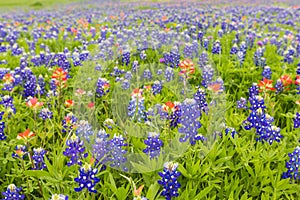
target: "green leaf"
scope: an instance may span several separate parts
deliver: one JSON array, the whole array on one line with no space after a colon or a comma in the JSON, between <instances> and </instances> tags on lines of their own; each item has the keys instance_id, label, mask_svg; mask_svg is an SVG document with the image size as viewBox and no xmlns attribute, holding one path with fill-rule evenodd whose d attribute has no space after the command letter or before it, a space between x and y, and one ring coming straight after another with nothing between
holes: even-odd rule
<instances>
[{"instance_id":1,"label":"green leaf","mask_svg":"<svg viewBox=\"0 0 300 200\"><path fill-rule=\"evenodd\" d=\"M157 182L155 183L150 185L150 186L146 195L146 197L150 200L154 200L159 190L160 186Z\"/></svg>"},{"instance_id":2,"label":"green leaf","mask_svg":"<svg viewBox=\"0 0 300 200\"><path fill-rule=\"evenodd\" d=\"M179 164L178 167L178 171L181 172L182 175L188 178L192 178L192 177L183 166L184 165Z\"/></svg>"},{"instance_id":3,"label":"green leaf","mask_svg":"<svg viewBox=\"0 0 300 200\"><path fill-rule=\"evenodd\" d=\"M117 188L113 177L111 173L109 173L109 177L110 183L109 185L112 191L115 193L117 192Z\"/></svg>"},{"instance_id":4,"label":"green leaf","mask_svg":"<svg viewBox=\"0 0 300 200\"><path fill-rule=\"evenodd\" d=\"M214 187L214 185L209 185L211 186L207 187L200 192L194 199L201 199L205 197L206 197L206 196Z\"/></svg>"}]
</instances>

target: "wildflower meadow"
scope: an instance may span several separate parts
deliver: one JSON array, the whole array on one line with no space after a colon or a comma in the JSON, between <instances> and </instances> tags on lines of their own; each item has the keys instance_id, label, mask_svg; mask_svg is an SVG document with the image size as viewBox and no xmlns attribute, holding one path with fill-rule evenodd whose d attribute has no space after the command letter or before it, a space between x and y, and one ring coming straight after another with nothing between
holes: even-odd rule
<instances>
[{"instance_id":1,"label":"wildflower meadow","mask_svg":"<svg viewBox=\"0 0 300 200\"><path fill-rule=\"evenodd\" d=\"M105 0L73 1L23 1L18 0L0 1L0 193L0 199L9 200L94 200L98 199L135 200L167 200L176 199L189 200L216 199L237 200L300 199L300 8L296 1L280 0L264 2L258 0L178 1L111 1Z\"/></svg>"}]
</instances>

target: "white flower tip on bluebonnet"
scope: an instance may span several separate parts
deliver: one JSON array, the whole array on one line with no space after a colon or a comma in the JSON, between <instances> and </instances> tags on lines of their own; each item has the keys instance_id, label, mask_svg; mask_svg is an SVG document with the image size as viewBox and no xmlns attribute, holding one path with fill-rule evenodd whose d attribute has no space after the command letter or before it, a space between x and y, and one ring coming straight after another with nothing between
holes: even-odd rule
<instances>
[{"instance_id":1,"label":"white flower tip on bluebonnet","mask_svg":"<svg viewBox=\"0 0 300 200\"><path fill-rule=\"evenodd\" d=\"M178 163L172 162L168 162L164 163L164 168L168 169L169 171L173 171L177 169L178 165Z\"/></svg>"},{"instance_id":2,"label":"white flower tip on bluebonnet","mask_svg":"<svg viewBox=\"0 0 300 200\"><path fill-rule=\"evenodd\" d=\"M91 164L87 163L85 163L81 168L86 172L91 170L92 168Z\"/></svg>"},{"instance_id":3,"label":"white flower tip on bluebonnet","mask_svg":"<svg viewBox=\"0 0 300 200\"><path fill-rule=\"evenodd\" d=\"M66 196L61 194L54 194L52 195L50 200L65 200L66 198Z\"/></svg>"},{"instance_id":4,"label":"white flower tip on bluebonnet","mask_svg":"<svg viewBox=\"0 0 300 200\"><path fill-rule=\"evenodd\" d=\"M147 121L146 120L145 125L151 126L153 124L149 121Z\"/></svg>"},{"instance_id":5,"label":"white flower tip on bluebonnet","mask_svg":"<svg viewBox=\"0 0 300 200\"><path fill-rule=\"evenodd\" d=\"M7 189L11 191L12 192L14 192L16 190L16 186L13 184L9 184L11 185L8 185Z\"/></svg>"},{"instance_id":6,"label":"white flower tip on bluebonnet","mask_svg":"<svg viewBox=\"0 0 300 200\"><path fill-rule=\"evenodd\" d=\"M160 135L159 133L155 132L149 132L148 135L150 137L156 137Z\"/></svg>"},{"instance_id":7,"label":"white flower tip on bluebonnet","mask_svg":"<svg viewBox=\"0 0 300 200\"><path fill-rule=\"evenodd\" d=\"M185 99L183 103L186 104L187 104L191 105L196 104L196 100L194 99L186 98L188 99Z\"/></svg>"}]
</instances>

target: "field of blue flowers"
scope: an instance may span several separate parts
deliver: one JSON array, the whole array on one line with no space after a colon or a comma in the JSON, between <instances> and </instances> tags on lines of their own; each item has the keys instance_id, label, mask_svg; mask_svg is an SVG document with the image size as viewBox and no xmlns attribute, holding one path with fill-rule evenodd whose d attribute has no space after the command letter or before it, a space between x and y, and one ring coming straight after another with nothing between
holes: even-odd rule
<instances>
[{"instance_id":1,"label":"field of blue flowers","mask_svg":"<svg viewBox=\"0 0 300 200\"><path fill-rule=\"evenodd\" d=\"M28 199L60 200L107 199L128 200L180 199L184 200L217 199L263 199L300 199L300 57L300 7L285 2L273 1L261 6L258 1L245 0L238 2L220 0L213 5L209 1L129 2L118 2L103 1L69 3L60 6L23 11L11 9L0 13L0 183L1 199L13 200Z\"/></svg>"}]
</instances>

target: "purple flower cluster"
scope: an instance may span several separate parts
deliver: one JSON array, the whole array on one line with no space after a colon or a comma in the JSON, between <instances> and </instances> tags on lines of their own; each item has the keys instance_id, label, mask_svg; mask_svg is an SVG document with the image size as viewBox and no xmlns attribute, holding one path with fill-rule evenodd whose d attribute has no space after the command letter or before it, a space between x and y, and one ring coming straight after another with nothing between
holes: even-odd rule
<instances>
[{"instance_id":1,"label":"purple flower cluster","mask_svg":"<svg viewBox=\"0 0 300 200\"><path fill-rule=\"evenodd\" d=\"M143 151L145 153L150 156L150 159L156 158L160 155L161 151L161 148L163 145L162 139L161 141L159 137L160 135L157 133L153 132L149 132L148 137L144 142L147 146Z\"/></svg>"},{"instance_id":2,"label":"purple flower cluster","mask_svg":"<svg viewBox=\"0 0 300 200\"><path fill-rule=\"evenodd\" d=\"M201 111L198 109L198 105L194 99L186 99L181 105L181 112L180 123L182 126L178 128L179 133L185 134L184 135L184 136L180 138L180 142L186 142L189 138L189 141L191 145L195 145L197 140L202 140L200 141L206 140L206 138L198 133L198 130L201 126L199 119L201 115Z\"/></svg>"},{"instance_id":3,"label":"purple flower cluster","mask_svg":"<svg viewBox=\"0 0 300 200\"><path fill-rule=\"evenodd\" d=\"M208 105L207 103L205 90L199 87L198 88L197 92L194 95L194 99L195 99L198 106L198 109L200 109L200 111L207 113L208 111Z\"/></svg>"},{"instance_id":4,"label":"purple flower cluster","mask_svg":"<svg viewBox=\"0 0 300 200\"><path fill-rule=\"evenodd\" d=\"M96 91L96 97L100 98L101 97L106 95L109 91L109 81L107 79L103 78L99 78L97 82Z\"/></svg>"},{"instance_id":5,"label":"purple flower cluster","mask_svg":"<svg viewBox=\"0 0 300 200\"><path fill-rule=\"evenodd\" d=\"M89 192L93 193L97 193L97 191L95 189L96 184L100 182L100 179L96 177L98 170L97 168L93 169L91 165L92 164L85 163L79 170L79 176L74 179L76 183L77 182L79 186L80 187L75 188L75 191L78 192L82 191L85 188L87 188Z\"/></svg>"},{"instance_id":6,"label":"purple flower cluster","mask_svg":"<svg viewBox=\"0 0 300 200\"><path fill-rule=\"evenodd\" d=\"M74 134L73 134L69 140L67 140L66 144L67 146L63 154L71 159L70 160L67 164L69 166L77 164L81 166L82 164L82 163L81 159L86 158L88 155L88 153L84 153L85 151L84 143L83 141L79 139L79 137Z\"/></svg>"},{"instance_id":7,"label":"purple flower cluster","mask_svg":"<svg viewBox=\"0 0 300 200\"><path fill-rule=\"evenodd\" d=\"M164 167L163 172L159 172L159 176L161 177L161 180L158 180L158 182L163 188L162 193L161 191L161 196L163 196L167 199L165 200L171 200L173 196L174 197L178 197L179 195L178 190L181 186L177 179L181 174L181 173L177 171L178 163L168 162L164 164Z\"/></svg>"},{"instance_id":8,"label":"purple flower cluster","mask_svg":"<svg viewBox=\"0 0 300 200\"><path fill-rule=\"evenodd\" d=\"M24 194L20 194L21 190L22 192L22 187L18 188L13 184L9 184L11 185L8 185L7 189L4 193L3 191L2 194L4 197L4 199L2 200L21 200L25 199L25 195Z\"/></svg>"},{"instance_id":9,"label":"purple flower cluster","mask_svg":"<svg viewBox=\"0 0 300 200\"><path fill-rule=\"evenodd\" d=\"M4 121L0 121L0 140L5 140L7 138L4 132L5 128L5 122ZM0 112L0 120L4 119L3 118L4 112L2 112L4 111Z\"/></svg>"},{"instance_id":10,"label":"purple flower cluster","mask_svg":"<svg viewBox=\"0 0 300 200\"><path fill-rule=\"evenodd\" d=\"M33 150L32 161L33 159L34 166L33 170L42 170L47 168L44 160L44 157L47 152L46 150L41 147L37 148L34 148Z\"/></svg>"},{"instance_id":11,"label":"purple flower cluster","mask_svg":"<svg viewBox=\"0 0 300 200\"><path fill-rule=\"evenodd\" d=\"M272 117L265 113L265 109L264 100L262 97L258 96L249 96L249 101L251 105L250 110L250 114L247 119L243 122L245 130L249 130L253 128L254 128L258 137L257 140L260 141L264 142L265 141L271 144L275 141L280 143L280 139L283 137L280 133L280 128L273 125L272 124L273 120L274 121Z\"/></svg>"},{"instance_id":12,"label":"purple flower cluster","mask_svg":"<svg viewBox=\"0 0 300 200\"><path fill-rule=\"evenodd\" d=\"M288 154L288 155L290 159L286 164L287 172L284 172L282 176L284 178L288 178L296 180L300 180L300 148L299 146L295 148L295 149L292 153Z\"/></svg>"}]
</instances>

